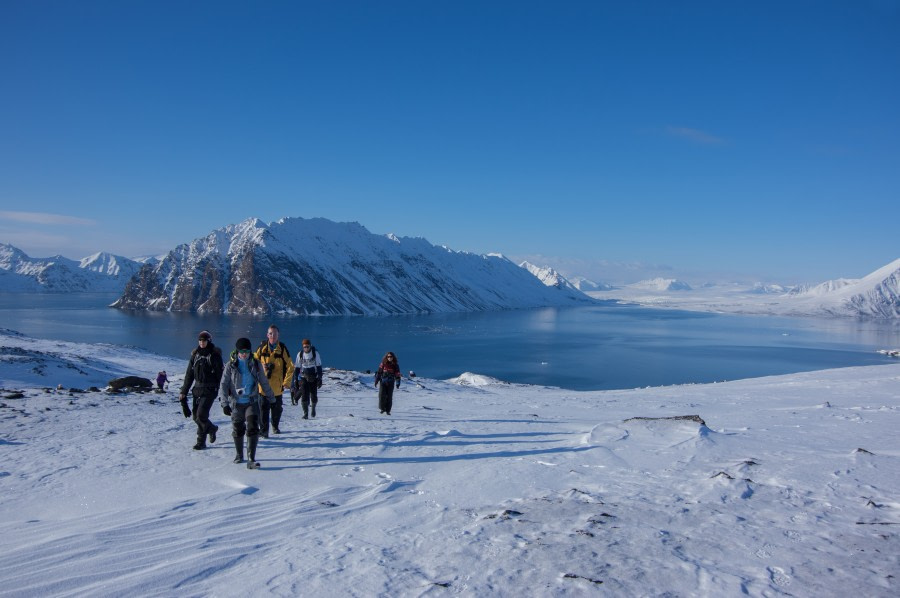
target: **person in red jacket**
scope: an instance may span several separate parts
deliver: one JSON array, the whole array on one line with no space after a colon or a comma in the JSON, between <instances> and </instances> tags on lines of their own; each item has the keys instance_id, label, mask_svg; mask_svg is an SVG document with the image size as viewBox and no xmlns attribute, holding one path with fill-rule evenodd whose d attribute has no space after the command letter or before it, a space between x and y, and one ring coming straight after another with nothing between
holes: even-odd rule
<instances>
[{"instance_id":1,"label":"person in red jacket","mask_svg":"<svg viewBox=\"0 0 900 598\"><path fill-rule=\"evenodd\" d=\"M401 373L397 359L393 352L388 351L383 358L375 375L375 387L379 389L379 407L382 414L391 415L393 389L400 387Z\"/></svg>"}]
</instances>

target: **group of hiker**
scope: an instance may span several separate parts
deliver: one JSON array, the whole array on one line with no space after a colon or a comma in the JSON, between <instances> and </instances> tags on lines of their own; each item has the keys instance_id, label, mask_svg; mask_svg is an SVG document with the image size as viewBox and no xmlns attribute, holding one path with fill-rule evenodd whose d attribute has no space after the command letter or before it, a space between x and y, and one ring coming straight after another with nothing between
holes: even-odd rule
<instances>
[{"instance_id":1,"label":"group of hiker","mask_svg":"<svg viewBox=\"0 0 900 598\"><path fill-rule=\"evenodd\" d=\"M210 421L209 414L215 400L219 398L225 415L230 417L236 453L234 463L244 463L244 436L247 438L247 469L260 468L256 453L259 437L269 438L270 429L275 434L281 434L280 425L283 409L283 391L289 391L292 405L302 405L303 419L315 418L319 389L322 385L322 359L309 339L303 339L301 349L293 360L287 345L280 341L279 327L270 325L266 337L254 351L248 338L239 338L226 363L223 359L221 349L214 345L210 331L201 331L198 336L198 346L191 352L179 398L184 417L192 417L197 426L197 440L193 450L205 450L207 441L215 444L218 427ZM379 408L382 414L390 415L394 387L399 388L402 375L395 354L387 351L375 375L375 387L379 389ZM157 381L160 388L169 380L161 371ZM193 396L192 407L187 406L188 391Z\"/></svg>"}]
</instances>

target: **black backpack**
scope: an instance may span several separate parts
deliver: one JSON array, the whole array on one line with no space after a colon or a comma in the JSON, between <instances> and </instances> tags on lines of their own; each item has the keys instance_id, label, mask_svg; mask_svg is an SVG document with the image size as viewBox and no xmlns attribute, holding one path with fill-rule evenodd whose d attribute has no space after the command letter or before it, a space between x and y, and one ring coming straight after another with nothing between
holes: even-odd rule
<instances>
[{"instance_id":1,"label":"black backpack","mask_svg":"<svg viewBox=\"0 0 900 598\"><path fill-rule=\"evenodd\" d=\"M202 355L195 349L192 359L192 367L195 384L216 384L219 382L216 378L216 369L212 360L213 354L211 350L208 355Z\"/></svg>"}]
</instances>

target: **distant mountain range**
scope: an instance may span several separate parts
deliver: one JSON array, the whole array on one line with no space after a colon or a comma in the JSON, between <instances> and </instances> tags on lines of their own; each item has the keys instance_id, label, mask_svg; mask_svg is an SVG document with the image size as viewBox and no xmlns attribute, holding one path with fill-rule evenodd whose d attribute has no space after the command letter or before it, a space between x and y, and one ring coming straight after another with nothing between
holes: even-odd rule
<instances>
[{"instance_id":1,"label":"distant mountain range","mask_svg":"<svg viewBox=\"0 0 900 598\"><path fill-rule=\"evenodd\" d=\"M143 264L135 260L103 252L97 253L77 261L60 256L45 258L32 258L13 246L0 243L0 281L4 292L121 292L130 278L140 269Z\"/></svg>"},{"instance_id":2,"label":"distant mountain range","mask_svg":"<svg viewBox=\"0 0 900 598\"><path fill-rule=\"evenodd\" d=\"M689 291L693 288L688 284L682 281L676 279L658 278L645 280L628 286L633 288L660 291Z\"/></svg>"},{"instance_id":3,"label":"distant mountain range","mask_svg":"<svg viewBox=\"0 0 900 598\"><path fill-rule=\"evenodd\" d=\"M574 276L567 279L574 287L583 292L594 291L601 291L612 290L616 287L604 282L596 282L588 279L582 276Z\"/></svg>"},{"instance_id":4,"label":"distant mountain range","mask_svg":"<svg viewBox=\"0 0 900 598\"><path fill-rule=\"evenodd\" d=\"M892 319L900 318L900 258L860 279L838 279L811 286L790 287L758 283L751 286L712 284L695 289L674 279L654 279L602 292L589 292L591 296L600 299L613 299L650 306L701 311L781 315L863 317Z\"/></svg>"},{"instance_id":5,"label":"distant mountain range","mask_svg":"<svg viewBox=\"0 0 900 598\"><path fill-rule=\"evenodd\" d=\"M596 299L615 299L666 307L731 312L890 318L900 318L900 258L861 279L839 279L812 286L788 287L761 283L741 288L706 285L696 290L678 279L653 279L618 288L579 277L568 279L552 269L524 262L519 266L499 254L477 255L435 246L422 239L373 234L357 223L337 223L323 219L288 218L266 225L255 218L211 232L206 236L175 248L163 257L131 259L102 252L77 261L62 257L32 258L11 245L0 243L0 292L122 292L114 307L131 309L253 314L366 315L473 311L581 304Z\"/></svg>"},{"instance_id":6,"label":"distant mountain range","mask_svg":"<svg viewBox=\"0 0 900 598\"><path fill-rule=\"evenodd\" d=\"M595 301L570 285L548 286L501 255L475 255L432 245L423 239L373 234L357 223L337 223L324 219L287 218L267 225L255 218L211 232L207 236L177 247L157 263L143 266L128 283L121 298L112 305L117 308L243 314L364 315L454 312L583 304Z\"/></svg>"}]
</instances>

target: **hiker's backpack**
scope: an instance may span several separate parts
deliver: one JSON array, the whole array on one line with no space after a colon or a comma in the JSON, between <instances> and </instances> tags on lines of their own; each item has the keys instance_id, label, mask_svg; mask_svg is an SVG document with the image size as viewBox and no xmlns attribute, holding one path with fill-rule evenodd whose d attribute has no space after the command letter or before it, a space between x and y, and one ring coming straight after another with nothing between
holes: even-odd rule
<instances>
[{"instance_id":1,"label":"hiker's backpack","mask_svg":"<svg viewBox=\"0 0 900 598\"><path fill-rule=\"evenodd\" d=\"M279 347L281 350L278 356L282 363L282 372L287 372L287 362L285 358L286 353L290 358L290 353L286 345L281 341L279 341ZM260 357L265 356L271 358L273 354L269 352L268 341L264 339L257 350Z\"/></svg>"},{"instance_id":2,"label":"hiker's backpack","mask_svg":"<svg viewBox=\"0 0 900 598\"><path fill-rule=\"evenodd\" d=\"M192 367L195 384L200 384L211 385L218 384L216 373L216 369L213 360L214 351L210 351L208 355L201 355L198 350L194 350L192 357Z\"/></svg>"}]
</instances>

